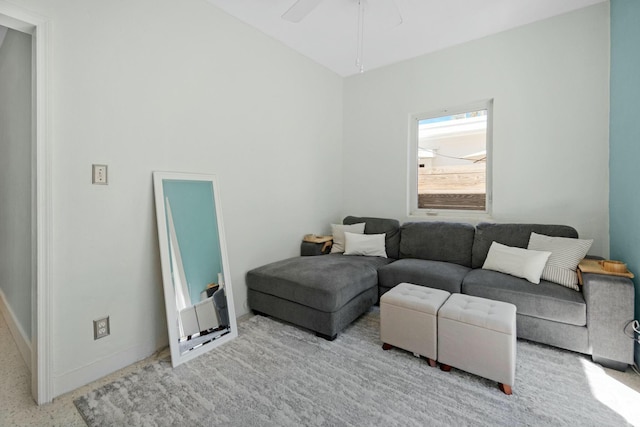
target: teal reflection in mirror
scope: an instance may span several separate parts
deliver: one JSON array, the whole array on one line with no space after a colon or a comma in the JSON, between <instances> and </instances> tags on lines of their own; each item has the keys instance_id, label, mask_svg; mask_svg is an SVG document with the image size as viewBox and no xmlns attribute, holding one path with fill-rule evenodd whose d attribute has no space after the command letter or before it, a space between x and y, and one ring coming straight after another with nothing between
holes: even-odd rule
<instances>
[{"instance_id":1,"label":"teal reflection in mirror","mask_svg":"<svg viewBox=\"0 0 640 427\"><path fill-rule=\"evenodd\" d=\"M154 172L154 185L158 223L158 230L172 362L175 366L237 336L237 332L228 271L228 264L217 184L214 176L178 173Z\"/></svg>"},{"instance_id":2,"label":"teal reflection in mirror","mask_svg":"<svg viewBox=\"0 0 640 427\"><path fill-rule=\"evenodd\" d=\"M163 184L165 207L167 214L167 230L173 225L176 241L169 239L171 247L170 256L179 255L181 263L172 259L172 271L175 286L176 275L180 277L183 273L186 281L176 290L180 296L182 304L181 309L200 302L201 293L206 291L207 284L217 283L218 274L222 273L222 264L217 227L217 220L213 190L211 182L197 181L174 180L164 179ZM175 272L174 267L183 270Z\"/></svg>"}]
</instances>

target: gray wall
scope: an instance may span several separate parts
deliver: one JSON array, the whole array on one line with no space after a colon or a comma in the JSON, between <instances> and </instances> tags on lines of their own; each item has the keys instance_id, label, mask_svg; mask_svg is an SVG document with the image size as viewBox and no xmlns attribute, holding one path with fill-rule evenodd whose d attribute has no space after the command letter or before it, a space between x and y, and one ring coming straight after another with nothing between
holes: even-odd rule
<instances>
[{"instance_id":1,"label":"gray wall","mask_svg":"<svg viewBox=\"0 0 640 427\"><path fill-rule=\"evenodd\" d=\"M16 318L18 324L28 341L31 336L32 236L31 205L32 207L31 170L32 143L31 138L31 36L14 30L8 30L0 49L0 288Z\"/></svg>"}]
</instances>

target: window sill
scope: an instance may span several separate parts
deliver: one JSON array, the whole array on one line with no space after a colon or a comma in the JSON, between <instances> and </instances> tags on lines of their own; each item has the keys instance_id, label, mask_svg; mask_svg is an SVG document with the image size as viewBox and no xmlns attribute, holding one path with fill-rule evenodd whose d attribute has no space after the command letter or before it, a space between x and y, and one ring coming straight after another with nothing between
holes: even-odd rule
<instances>
[{"instance_id":1,"label":"window sill","mask_svg":"<svg viewBox=\"0 0 640 427\"><path fill-rule=\"evenodd\" d=\"M489 221L493 219L491 213L486 211L478 212L463 210L431 210L423 209L421 210L417 210L409 213L408 217L413 220L445 220L443 221L452 220L465 220L472 222Z\"/></svg>"}]
</instances>

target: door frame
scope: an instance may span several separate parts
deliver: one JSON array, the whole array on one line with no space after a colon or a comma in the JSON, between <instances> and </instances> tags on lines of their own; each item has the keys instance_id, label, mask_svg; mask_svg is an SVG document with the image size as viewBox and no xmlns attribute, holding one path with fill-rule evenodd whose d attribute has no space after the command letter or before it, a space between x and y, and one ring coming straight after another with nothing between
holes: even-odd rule
<instances>
[{"instance_id":1,"label":"door frame","mask_svg":"<svg viewBox=\"0 0 640 427\"><path fill-rule=\"evenodd\" d=\"M32 35L32 147L34 151L32 158L32 183L35 182L32 211L32 243L34 247L32 263L33 276L32 285L32 295L31 362L31 385L33 398L39 404L49 403L53 400L52 361L52 332L53 328L51 280L51 234L52 230L51 221L52 204L51 195L51 181L50 119L51 115L50 100L50 20L9 3L4 0L0 0L0 25Z\"/></svg>"}]
</instances>

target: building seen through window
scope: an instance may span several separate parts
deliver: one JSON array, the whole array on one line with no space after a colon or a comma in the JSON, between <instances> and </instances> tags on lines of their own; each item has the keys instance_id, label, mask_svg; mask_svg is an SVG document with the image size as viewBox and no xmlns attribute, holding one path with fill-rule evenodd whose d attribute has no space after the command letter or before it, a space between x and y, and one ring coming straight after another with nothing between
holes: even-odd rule
<instances>
[{"instance_id":1,"label":"building seen through window","mask_svg":"<svg viewBox=\"0 0 640 427\"><path fill-rule=\"evenodd\" d=\"M472 111L419 118L417 122L417 209L487 211L487 152L488 109L477 109Z\"/></svg>"}]
</instances>

